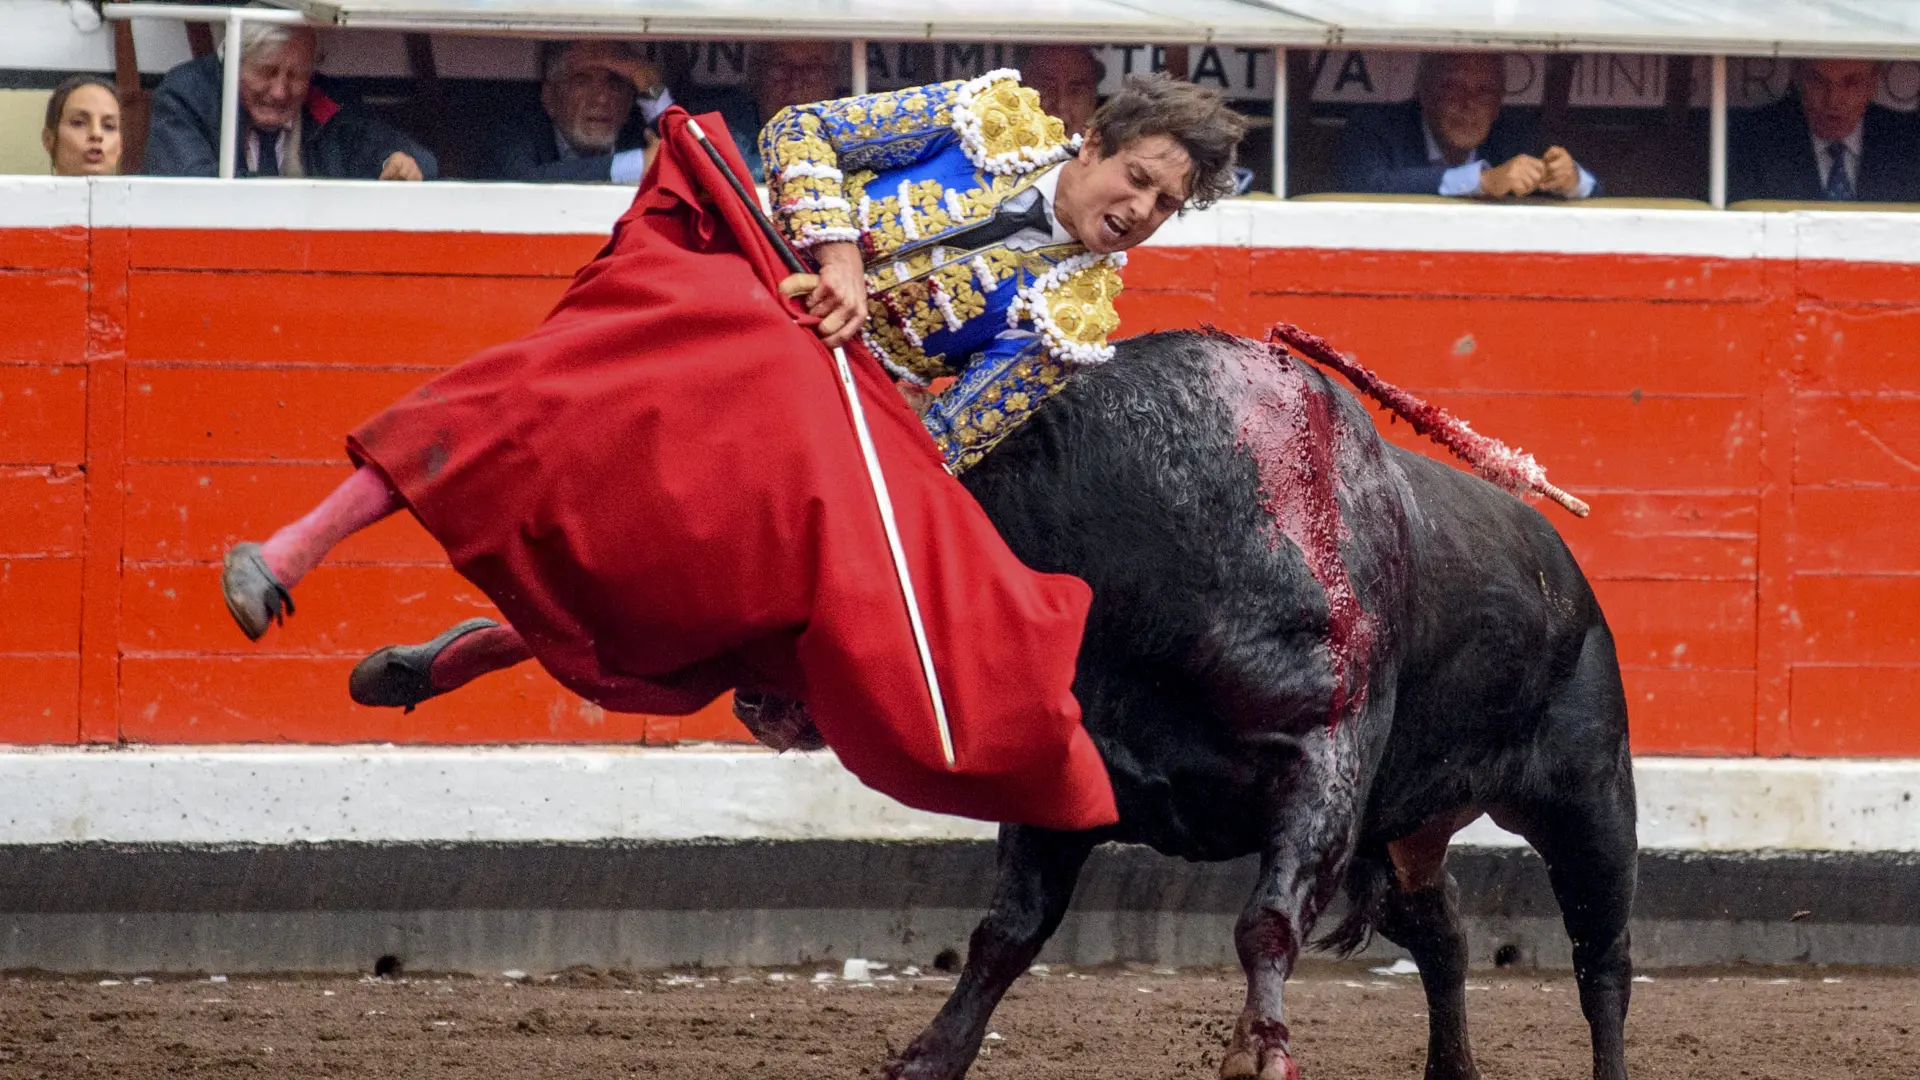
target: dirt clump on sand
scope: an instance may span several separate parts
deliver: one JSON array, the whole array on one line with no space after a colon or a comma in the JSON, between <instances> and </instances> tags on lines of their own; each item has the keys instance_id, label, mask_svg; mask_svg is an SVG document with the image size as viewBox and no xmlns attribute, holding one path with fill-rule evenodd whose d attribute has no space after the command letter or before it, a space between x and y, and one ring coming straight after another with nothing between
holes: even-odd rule
<instances>
[{"instance_id":1,"label":"dirt clump on sand","mask_svg":"<svg viewBox=\"0 0 1920 1080\"><path fill-rule=\"evenodd\" d=\"M870 1077L932 1017L954 982L934 972L880 971L871 982L847 983L836 968L639 973L581 968L535 978L406 976L392 979L233 976L229 980L15 977L0 981L0 1078L238 1076L564 1079L633 1075L673 1080L755 1075L795 1080ZM1920 1040L1920 979L1909 973L1752 970L1655 974L1637 986L1628 1030L1630 1066L1637 1080L1891 1080L1913 1076L1913 1049ZM973 1077L1036 1080L1212 1078L1244 992L1238 972L1054 967L1022 978L998 1012ZM1350 1080L1403 1080L1420 1075L1425 1045L1425 1004L1417 978L1377 975L1361 964L1306 964L1287 990L1295 1047L1306 1076ZM1583 1080L1591 1074L1587 1036L1570 976L1476 971L1467 994L1474 1042L1486 1080Z\"/></svg>"}]
</instances>

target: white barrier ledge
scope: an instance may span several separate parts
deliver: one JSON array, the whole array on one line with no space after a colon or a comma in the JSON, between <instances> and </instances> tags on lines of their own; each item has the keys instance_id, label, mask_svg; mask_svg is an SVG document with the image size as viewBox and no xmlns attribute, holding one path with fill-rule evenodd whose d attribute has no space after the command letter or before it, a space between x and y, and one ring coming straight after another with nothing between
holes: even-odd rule
<instances>
[{"instance_id":1,"label":"white barrier ledge","mask_svg":"<svg viewBox=\"0 0 1920 1080\"><path fill-rule=\"evenodd\" d=\"M84 180L26 176L0 176L0 228L33 228L56 229L86 226L89 222L90 187Z\"/></svg>"},{"instance_id":2,"label":"white barrier ledge","mask_svg":"<svg viewBox=\"0 0 1920 1080\"><path fill-rule=\"evenodd\" d=\"M222 843L655 840L968 839L994 836L993 827L910 810L860 785L830 754L787 755L742 748L512 747L415 748L362 746L330 748L148 748L121 750L24 750L0 754L0 845L98 841L130 843Z\"/></svg>"},{"instance_id":3,"label":"white barrier ledge","mask_svg":"<svg viewBox=\"0 0 1920 1080\"><path fill-rule=\"evenodd\" d=\"M1906 264L1920 262L1920 213L1819 211L1759 212L1614 207L1490 206L1476 204L1295 202L1235 199L1173 218L1150 242L1151 246L1686 257L1729 259L1818 259L1844 262ZM442 232L511 235L604 235L630 204L633 189L612 185L445 182L413 184L362 181L0 177L0 228L61 228L87 225L141 228L334 232Z\"/></svg>"},{"instance_id":4,"label":"white barrier ledge","mask_svg":"<svg viewBox=\"0 0 1920 1080\"><path fill-rule=\"evenodd\" d=\"M474 842L756 840L955 840L992 838L992 825L912 811L863 787L828 754L778 755L752 748L495 747L411 748L357 746L284 748L222 747L103 749L17 749L0 752L0 844L121 843ZM1776 760L1643 758L1636 765L1643 847L1695 851L1794 850L1869 852L1920 852L1920 760ZM1499 847L1520 843L1484 818L1459 835L1457 843Z\"/></svg>"}]
</instances>

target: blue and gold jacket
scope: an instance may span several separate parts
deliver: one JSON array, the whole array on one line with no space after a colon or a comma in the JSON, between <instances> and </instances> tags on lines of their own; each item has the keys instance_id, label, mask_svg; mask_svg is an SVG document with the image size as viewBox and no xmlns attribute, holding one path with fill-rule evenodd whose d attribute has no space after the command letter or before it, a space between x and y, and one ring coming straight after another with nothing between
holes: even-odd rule
<instances>
[{"instance_id":1,"label":"blue and gold jacket","mask_svg":"<svg viewBox=\"0 0 1920 1080\"><path fill-rule=\"evenodd\" d=\"M801 249L826 241L855 241L863 250L870 306L862 341L891 374L920 386L943 376L957 376L955 384L934 398L923 419L954 472L973 464L1065 382L1073 366L1103 362L1113 354L1106 337L1119 325L1114 307L1124 255L1095 256L1075 241L1018 250L1001 241L971 250L941 241L985 221L1003 204L1073 155L1080 142L1040 108L1037 92L1020 86L1018 72L1004 69L970 80L791 107L776 115L760 136L775 219L790 240Z\"/></svg>"}]
</instances>

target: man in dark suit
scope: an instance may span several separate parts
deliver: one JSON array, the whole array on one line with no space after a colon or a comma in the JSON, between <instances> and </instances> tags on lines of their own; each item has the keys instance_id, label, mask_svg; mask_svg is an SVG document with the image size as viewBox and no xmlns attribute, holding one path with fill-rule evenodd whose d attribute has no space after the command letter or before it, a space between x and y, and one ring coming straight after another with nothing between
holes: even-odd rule
<instances>
[{"instance_id":1,"label":"man in dark suit","mask_svg":"<svg viewBox=\"0 0 1920 1080\"><path fill-rule=\"evenodd\" d=\"M407 135L337 96L314 72L318 42L311 28L250 21L242 28L239 82L240 121L236 127L236 177L313 177L417 181L437 176L435 155ZM170 70L154 93L143 171L150 176L218 176L222 65L219 54L208 54Z\"/></svg>"},{"instance_id":2,"label":"man in dark suit","mask_svg":"<svg viewBox=\"0 0 1920 1080\"><path fill-rule=\"evenodd\" d=\"M542 108L503 123L480 169L481 178L530 182L637 182L645 168L646 127L674 102L662 85L658 69L625 42L612 41L543 42L539 50Z\"/></svg>"},{"instance_id":3,"label":"man in dark suit","mask_svg":"<svg viewBox=\"0 0 1920 1080\"><path fill-rule=\"evenodd\" d=\"M1423 55L1420 65L1415 100L1391 106L1361 106L1352 112L1335 157L1338 188L1348 192L1497 197L1549 194L1567 198L1585 198L1599 193L1599 181L1562 147L1552 146L1541 152L1537 121L1529 114L1501 108L1505 93L1505 57L1491 52Z\"/></svg>"},{"instance_id":4,"label":"man in dark suit","mask_svg":"<svg viewBox=\"0 0 1920 1080\"><path fill-rule=\"evenodd\" d=\"M1817 201L1920 202L1920 125L1912 118L1872 103L1881 83L1881 64L1864 60L1825 59L1796 61L1793 79L1794 92L1771 105L1731 115L1728 128L1728 199L1734 201L1754 198Z\"/></svg>"}]
</instances>

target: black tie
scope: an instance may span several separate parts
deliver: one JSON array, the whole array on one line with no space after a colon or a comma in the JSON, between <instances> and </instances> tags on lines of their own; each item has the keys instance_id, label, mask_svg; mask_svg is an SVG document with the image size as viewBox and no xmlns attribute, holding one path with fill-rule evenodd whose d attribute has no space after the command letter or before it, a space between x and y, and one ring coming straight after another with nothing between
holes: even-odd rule
<instances>
[{"instance_id":1,"label":"black tie","mask_svg":"<svg viewBox=\"0 0 1920 1080\"><path fill-rule=\"evenodd\" d=\"M1025 210L1012 210L1003 203L987 221L959 231L940 240L941 245L968 250L980 250L1006 239L1025 229L1035 229L1043 233L1051 233L1052 224L1047 212L1045 197L1036 192Z\"/></svg>"},{"instance_id":2,"label":"black tie","mask_svg":"<svg viewBox=\"0 0 1920 1080\"><path fill-rule=\"evenodd\" d=\"M268 131L256 128L255 133L258 143L258 164L254 174L259 177L278 177L280 173L277 149L280 133L276 131Z\"/></svg>"},{"instance_id":3,"label":"black tie","mask_svg":"<svg viewBox=\"0 0 1920 1080\"><path fill-rule=\"evenodd\" d=\"M1844 142L1836 141L1828 144L1827 150L1830 160L1830 168L1823 195L1828 201L1852 201L1855 197L1854 185L1847 169L1848 153L1849 149Z\"/></svg>"}]
</instances>

